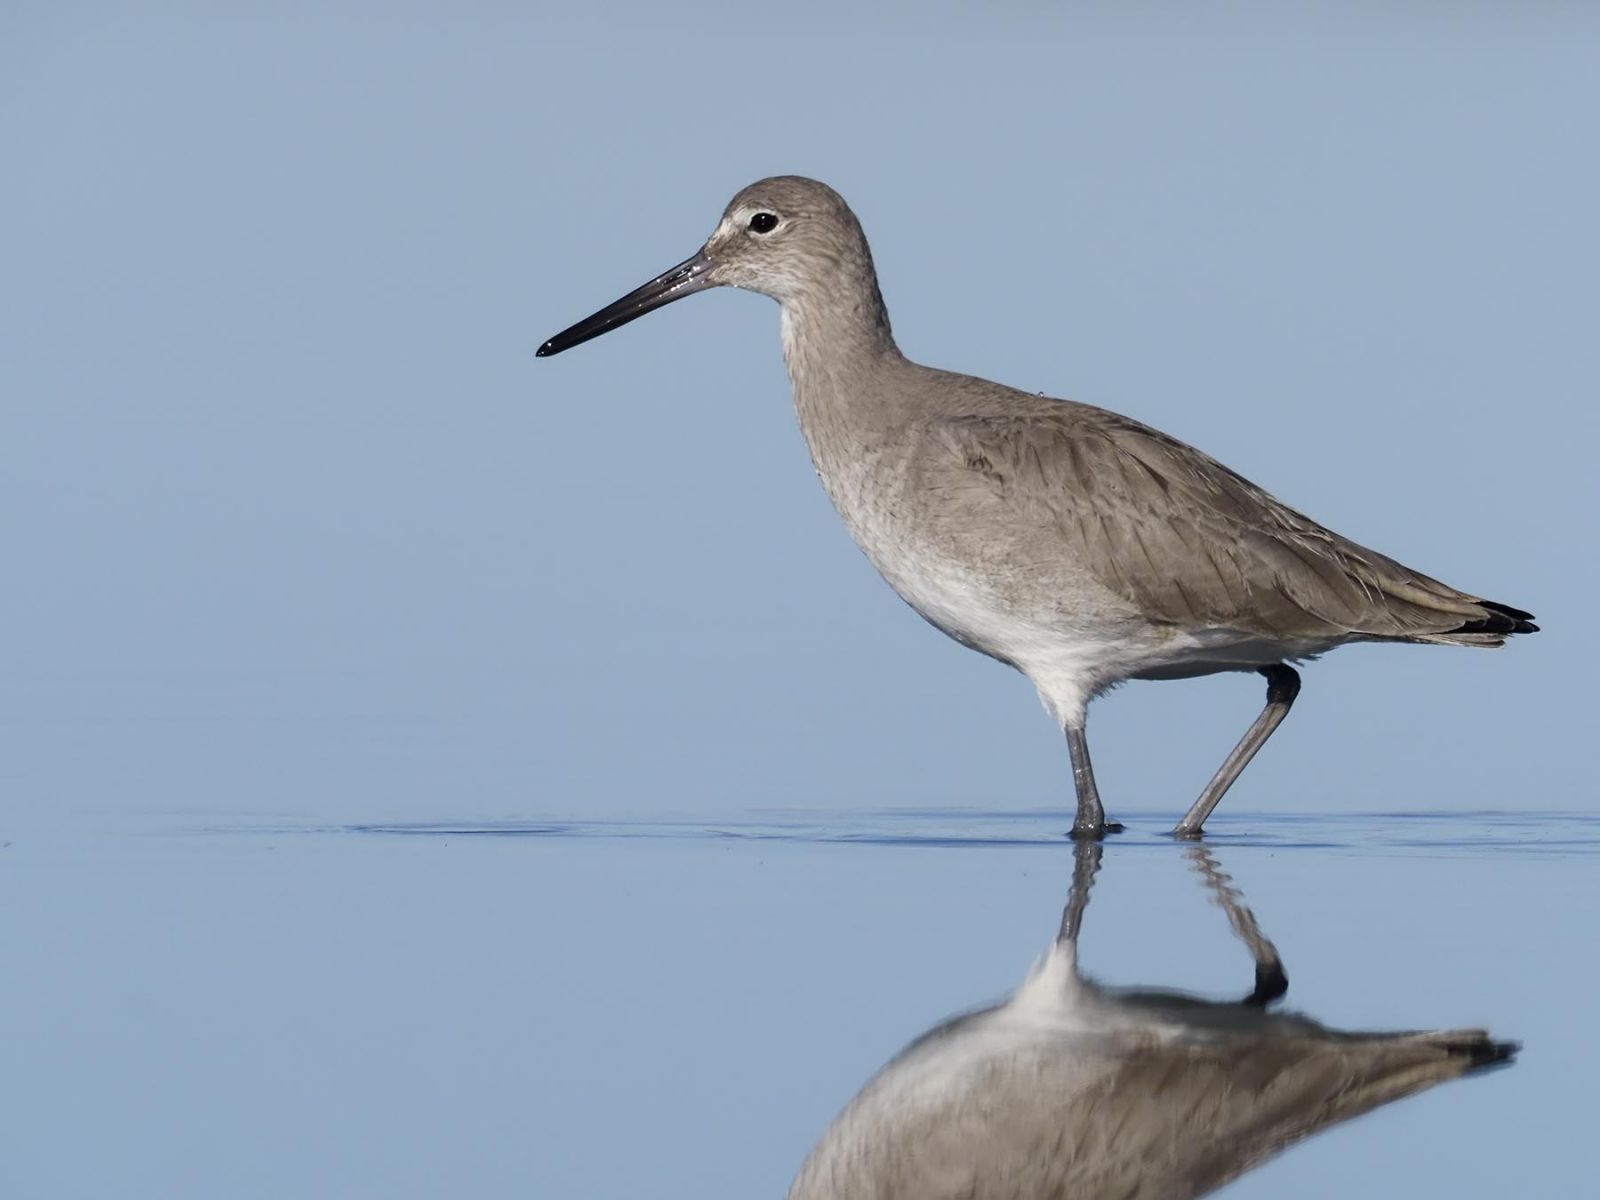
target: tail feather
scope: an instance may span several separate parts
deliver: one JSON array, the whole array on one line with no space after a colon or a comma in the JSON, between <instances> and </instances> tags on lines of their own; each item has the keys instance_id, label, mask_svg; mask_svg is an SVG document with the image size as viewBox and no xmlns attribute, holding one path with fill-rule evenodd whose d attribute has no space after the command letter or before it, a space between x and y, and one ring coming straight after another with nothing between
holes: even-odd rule
<instances>
[{"instance_id":1,"label":"tail feather","mask_svg":"<svg viewBox=\"0 0 1600 1200\"><path fill-rule=\"evenodd\" d=\"M1370 1034L1348 1033L1337 1035L1347 1048L1336 1055L1335 1077L1342 1077L1342 1085L1314 1124L1282 1128L1274 1140L1279 1146L1303 1137L1328 1124L1362 1114L1387 1103L1462 1076L1513 1062L1521 1044L1511 1041L1495 1041L1484 1029L1456 1029L1426 1032Z\"/></svg>"},{"instance_id":2,"label":"tail feather","mask_svg":"<svg viewBox=\"0 0 1600 1200\"><path fill-rule=\"evenodd\" d=\"M1458 1039L1444 1043L1447 1051L1466 1062L1465 1072L1510 1063L1520 1051L1521 1044L1514 1041L1492 1041L1484 1030L1472 1030L1463 1035L1454 1035Z\"/></svg>"},{"instance_id":3,"label":"tail feather","mask_svg":"<svg viewBox=\"0 0 1600 1200\"><path fill-rule=\"evenodd\" d=\"M1286 1147L1332 1125L1454 1079L1512 1061L1520 1046L1513 1042L1495 1041L1482 1028L1427 1032L1363 1033L1319 1029L1310 1042L1283 1044L1293 1061L1275 1061L1257 1044L1243 1049L1259 1073L1254 1079L1240 1066L1231 1071L1230 1111L1211 1122L1213 1154L1195 1168L1193 1178L1213 1189Z\"/></svg>"},{"instance_id":4,"label":"tail feather","mask_svg":"<svg viewBox=\"0 0 1600 1200\"><path fill-rule=\"evenodd\" d=\"M1387 1035L1367 1041L1367 1065L1356 1073L1359 1080L1347 1095L1351 1115L1460 1076L1513 1061L1521 1045L1508 1041L1496 1041L1483 1029L1464 1029L1407 1035Z\"/></svg>"},{"instance_id":5,"label":"tail feather","mask_svg":"<svg viewBox=\"0 0 1600 1200\"><path fill-rule=\"evenodd\" d=\"M1409 1036L1406 1040L1413 1042L1419 1049L1424 1047L1443 1054L1443 1062L1450 1065L1458 1075L1512 1061L1521 1048L1520 1043L1513 1041L1495 1041L1484 1029L1456 1029Z\"/></svg>"},{"instance_id":6,"label":"tail feather","mask_svg":"<svg viewBox=\"0 0 1600 1200\"><path fill-rule=\"evenodd\" d=\"M1488 647L1501 647L1507 637L1538 632L1540 627L1533 622L1533 614L1508 605L1486 600L1473 600L1483 611L1483 615L1468 620L1455 628L1413 636L1404 640L1436 644Z\"/></svg>"},{"instance_id":7,"label":"tail feather","mask_svg":"<svg viewBox=\"0 0 1600 1200\"><path fill-rule=\"evenodd\" d=\"M1538 626L1533 623L1533 614L1501 603L1490 601L1479 601L1489 614L1485 621L1488 631L1515 634L1538 632Z\"/></svg>"}]
</instances>

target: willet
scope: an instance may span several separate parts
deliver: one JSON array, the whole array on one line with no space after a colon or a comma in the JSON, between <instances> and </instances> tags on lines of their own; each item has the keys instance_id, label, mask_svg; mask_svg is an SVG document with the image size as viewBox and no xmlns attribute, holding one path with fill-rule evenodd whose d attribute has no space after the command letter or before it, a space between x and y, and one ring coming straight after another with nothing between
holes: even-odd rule
<instances>
[{"instance_id":1,"label":"willet","mask_svg":"<svg viewBox=\"0 0 1600 1200\"><path fill-rule=\"evenodd\" d=\"M1062 1200L1067 1197L1125 1197L1131 1200L1184 1200L1206 1194L1299 1140L1396 1099L1513 1057L1516 1044L1492 1041L1483 1030L1360 1033L1333 1030L1300 1016L1265 1011L1288 985L1276 952L1205 849L1189 851L1256 962L1256 987L1243 1002L1213 1002L1179 992L1105 988L1078 972L1076 938L1102 848L1083 841L1077 848L1072 890L1056 943L1017 992L995 1007L959 1017L923 1035L880 1071L830 1125L799 1169L788 1200Z\"/></svg>"},{"instance_id":2,"label":"willet","mask_svg":"<svg viewBox=\"0 0 1600 1200\"><path fill-rule=\"evenodd\" d=\"M1292 665L1349 642L1376 641L1499 647L1508 635L1535 631L1528 612L1457 590L1323 528L1198 450L1117 413L913 364L895 346L864 233L843 198L819 182L795 176L758 181L735 196L705 246L689 259L541 345L538 356L557 354L682 297L722 284L760 292L781 303L782 340L800 426L827 494L870 561L909 606L952 639L1023 671L1067 736L1077 799L1073 836L1099 838L1107 828L1083 729L1089 700L1123 680L1181 678L1227 671L1260 672L1267 680L1267 705L1172 832L1193 838L1219 800L1289 711L1301 684Z\"/></svg>"}]
</instances>

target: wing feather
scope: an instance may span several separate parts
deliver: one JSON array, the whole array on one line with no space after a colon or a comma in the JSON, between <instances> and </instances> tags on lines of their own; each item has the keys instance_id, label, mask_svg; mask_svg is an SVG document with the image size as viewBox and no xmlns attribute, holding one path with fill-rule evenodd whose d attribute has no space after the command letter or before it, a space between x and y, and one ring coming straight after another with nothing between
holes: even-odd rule
<instances>
[{"instance_id":1,"label":"wing feather","mask_svg":"<svg viewBox=\"0 0 1600 1200\"><path fill-rule=\"evenodd\" d=\"M936 432L961 463L1022 518L1057 533L1058 551L1153 620L1181 625L1224 628L1279 638L1377 637L1412 638L1449 633L1485 616L1483 602L1329 531L1196 449L1128 418L1088 406L1048 401L1025 416L962 416L938 420Z\"/></svg>"}]
</instances>

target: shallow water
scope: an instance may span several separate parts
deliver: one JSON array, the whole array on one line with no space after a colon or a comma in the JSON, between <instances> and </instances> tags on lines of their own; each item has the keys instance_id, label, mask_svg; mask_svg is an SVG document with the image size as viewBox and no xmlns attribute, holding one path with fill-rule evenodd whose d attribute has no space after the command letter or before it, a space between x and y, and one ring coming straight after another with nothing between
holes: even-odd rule
<instances>
[{"instance_id":1,"label":"shallow water","mask_svg":"<svg viewBox=\"0 0 1600 1200\"><path fill-rule=\"evenodd\" d=\"M0 837L1 1072L0 1173L7 1196L778 1196L833 1113L901 1046L941 1019L1007 993L1054 935L1073 866L1059 811L895 810L872 812L765 810L730 819L675 812L645 821L598 821L559 812L350 825L173 813L81 817ZM1574 813L1414 812L1311 817L1220 812L1207 842L1285 958L1289 1007L1344 1028L1484 1026L1525 1046L1516 1064L1399 1102L1292 1149L1224 1190L1226 1196L1587 1194L1597 1180L1588 1131L1600 1040L1593 1017L1595 914L1600 911L1600 816ZM1081 939L1084 969L1106 982L1184 988L1221 999L1249 991L1252 964L1158 817L1121 814L1131 829L1109 842Z\"/></svg>"}]
</instances>

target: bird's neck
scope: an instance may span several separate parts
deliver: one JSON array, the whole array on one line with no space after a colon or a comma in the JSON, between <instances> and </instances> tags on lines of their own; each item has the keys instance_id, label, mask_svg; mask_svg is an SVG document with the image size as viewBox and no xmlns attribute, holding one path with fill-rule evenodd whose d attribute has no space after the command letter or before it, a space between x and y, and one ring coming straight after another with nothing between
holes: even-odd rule
<instances>
[{"instance_id":1,"label":"bird's neck","mask_svg":"<svg viewBox=\"0 0 1600 1200\"><path fill-rule=\"evenodd\" d=\"M890 323L875 281L869 278L838 281L838 285L786 297L782 302L782 335L784 354L800 422L807 435L818 425L849 423L874 401L873 382L903 360L891 334Z\"/></svg>"}]
</instances>

